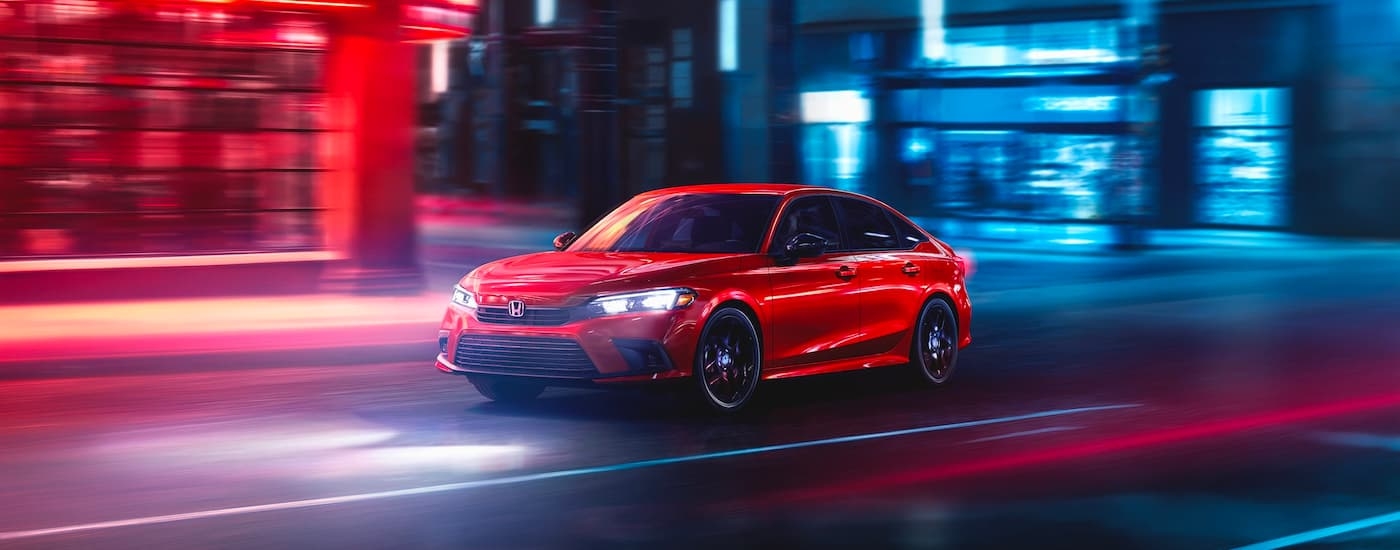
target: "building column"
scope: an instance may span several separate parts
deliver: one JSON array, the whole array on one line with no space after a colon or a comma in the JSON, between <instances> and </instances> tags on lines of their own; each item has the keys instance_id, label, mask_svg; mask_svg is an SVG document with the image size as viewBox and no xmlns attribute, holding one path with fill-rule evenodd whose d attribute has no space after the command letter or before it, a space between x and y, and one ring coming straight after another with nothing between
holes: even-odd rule
<instances>
[{"instance_id":1,"label":"building column","mask_svg":"<svg viewBox=\"0 0 1400 550\"><path fill-rule=\"evenodd\" d=\"M768 61L769 81L768 101L769 105L770 179L777 182L798 183L801 176L799 153L800 111L798 103L798 77L793 49L796 38L795 11L795 0L770 0L769 7Z\"/></svg>"},{"instance_id":2,"label":"building column","mask_svg":"<svg viewBox=\"0 0 1400 550\"><path fill-rule=\"evenodd\" d=\"M589 19L585 46L579 50L580 58L577 66L578 80L578 130L580 162L579 187L579 225L586 226L618 205L623 199L620 195L618 173L619 128L617 99L619 91L618 58L618 23L617 0L589 0Z\"/></svg>"},{"instance_id":3,"label":"building column","mask_svg":"<svg viewBox=\"0 0 1400 550\"><path fill-rule=\"evenodd\" d=\"M332 38L328 53L327 84L330 123L335 132L325 159L332 173L322 192L327 209L327 245L341 256L323 275L325 290L361 293L414 293L424 289L423 273L417 261L414 192L415 79L417 67L413 45L399 40L399 2L380 1L371 16L348 22Z\"/></svg>"}]
</instances>

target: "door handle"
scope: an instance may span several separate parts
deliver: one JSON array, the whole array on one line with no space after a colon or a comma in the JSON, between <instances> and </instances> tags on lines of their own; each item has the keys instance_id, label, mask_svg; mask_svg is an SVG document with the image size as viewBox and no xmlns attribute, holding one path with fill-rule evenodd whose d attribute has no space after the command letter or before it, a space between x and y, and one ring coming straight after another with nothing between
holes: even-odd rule
<instances>
[{"instance_id":1,"label":"door handle","mask_svg":"<svg viewBox=\"0 0 1400 550\"><path fill-rule=\"evenodd\" d=\"M910 275L914 275L920 273L920 268L915 264L911 262L906 262L902 269L903 273Z\"/></svg>"},{"instance_id":2,"label":"door handle","mask_svg":"<svg viewBox=\"0 0 1400 550\"><path fill-rule=\"evenodd\" d=\"M857 274L855 268L848 266L841 266L837 271L837 276L844 279L848 279L853 277Z\"/></svg>"}]
</instances>

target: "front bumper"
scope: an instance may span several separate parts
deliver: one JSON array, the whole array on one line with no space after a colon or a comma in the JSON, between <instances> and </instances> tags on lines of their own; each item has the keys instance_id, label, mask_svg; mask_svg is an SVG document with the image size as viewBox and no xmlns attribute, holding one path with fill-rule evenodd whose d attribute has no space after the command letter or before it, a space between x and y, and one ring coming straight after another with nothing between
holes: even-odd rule
<instances>
[{"instance_id":1,"label":"front bumper","mask_svg":"<svg viewBox=\"0 0 1400 550\"><path fill-rule=\"evenodd\" d=\"M439 334L439 354L435 365L440 371L455 374L526 377L555 382L629 382L683 377L688 373L690 361L696 335L693 309L614 316L574 321L554 326L523 326L481 322L469 309L451 306Z\"/></svg>"}]
</instances>

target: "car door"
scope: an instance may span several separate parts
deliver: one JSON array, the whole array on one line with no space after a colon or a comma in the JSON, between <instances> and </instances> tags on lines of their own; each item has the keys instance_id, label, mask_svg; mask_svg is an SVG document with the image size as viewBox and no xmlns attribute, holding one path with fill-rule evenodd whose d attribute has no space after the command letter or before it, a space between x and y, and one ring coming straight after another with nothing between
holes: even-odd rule
<instances>
[{"instance_id":1,"label":"car door","mask_svg":"<svg viewBox=\"0 0 1400 550\"><path fill-rule=\"evenodd\" d=\"M870 201L849 197L835 197L835 202L843 230L843 242L849 249L849 258L856 263L860 278L861 288L859 304L860 336L853 348L861 355L874 355L891 352L907 333L918 315L925 286L922 268L910 251L917 243L908 241L906 233L898 228L884 206Z\"/></svg>"},{"instance_id":2,"label":"car door","mask_svg":"<svg viewBox=\"0 0 1400 550\"><path fill-rule=\"evenodd\" d=\"M820 256L786 261L774 258L770 273L772 292L768 299L769 325L764 332L769 345L770 368L775 372L788 368L856 356L854 344L859 338L859 274L852 256L842 251L841 234L831 197L819 195L798 197L790 201L781 214L770 245L770 253L782 248L789 238L799 233L812 233L828 240L828 250Z\"/></svg>"}]
</instances>

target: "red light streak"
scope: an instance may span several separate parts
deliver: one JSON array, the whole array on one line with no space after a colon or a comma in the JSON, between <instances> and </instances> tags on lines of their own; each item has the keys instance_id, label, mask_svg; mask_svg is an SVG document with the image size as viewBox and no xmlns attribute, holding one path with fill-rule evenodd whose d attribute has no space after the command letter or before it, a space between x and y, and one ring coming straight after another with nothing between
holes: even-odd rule
<instances>
[{"instance_id":1,"label":"red light streak","mask_svg":"<svg viewBox=\"0 0 1400 550\"><path fill-rule=\"evenodd\" d=\"M443 35L444 37L453 36L462 36L466 34L463 30L449 26L438 27L414 25L402 25L402 29L413 31L423 31Z\"/></svg>"},{"instance_id":2,"label":"red light streak","mask_svg":"<svg viewBox=\"0 0 1400 550\"><path fill-rule=\"evenodd\" d=\"M305 6L326 7L361 8L368 8L372 5L363 3L337 2L332 2L313 0L252 0L255 2L261 3L295 5Z\"/></svg>"},{"instance_id":3,"label":"red light streak","mask_svg":"<svg viewBox=\"0 0 1400 550\"><path fill-rule=\"evenodd\" d=\"M1221 420L1182 427L1128 435L1118 438L1009 455L990 459L949 464L911 470L815 488L788 492L760 499L762 503L775 504L803 501L821 501L856 494L1033 466L1068 460L1223 436L1251 430L1390 408L1400 406L1400 393L1377 396Z\"/></svg>"}]
</instances>

